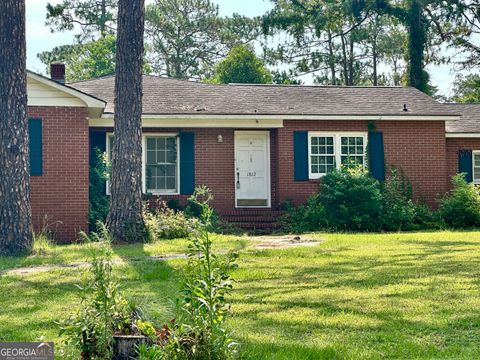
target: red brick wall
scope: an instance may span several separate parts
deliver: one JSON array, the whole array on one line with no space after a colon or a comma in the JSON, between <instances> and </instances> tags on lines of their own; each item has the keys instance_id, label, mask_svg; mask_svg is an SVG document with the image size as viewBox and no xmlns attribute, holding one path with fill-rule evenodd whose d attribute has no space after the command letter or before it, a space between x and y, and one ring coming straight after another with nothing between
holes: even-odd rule
<instances>
[{"instance_id":1,"label":"red brick wall","mask_svg":"<svg viewBox=\"0 0 480 360\"><path fill-rule=\"evenodd\" d=\"M34 227L36 231L40 230L45 220L50 224L50 229L54 231L56 242L69 242L77 239L79 230L88 230L88 155L88 125L87 114L85 108L67 107L28 107L28 117L38 117L42 119L43 165L43 176L31 176L31 196Z\"/></svg>"},{"instance_id":2,"label":"red brick wall","mask_svg":"<svg viewBox=\"0 0 480 360\"><path fill-rule=\"evenodd\" d=\"M460 150L480 150L480 138L447 138L446 142L447 146L447 188L451 190L451 177L457 174L459 169L458 166L458 154Z\"/></svg>"},{"instance_id":3,"label":"red brick wall","mask_svg":"<svg viewBox=\"0 0 480 360\"><path fill-rule=\"evenodd\" d=\"M447 189L445 179L446 163L445 124L441 121L430 122L424 121L376 121L377 130L384 132L385 158L387 167L393 165L403 170L412 183L415 197L426 201L431 205L435 205L435 199ZM279 178L278 182L279 202L289 200L297 204L301 204L318 189L319 181L315 180L304 182L294 182L293 149L293 134L295 130L348 132L353 131L368 131L368 121L284 121L284 128L278 130Z\"/></svg>"}]
</instances>

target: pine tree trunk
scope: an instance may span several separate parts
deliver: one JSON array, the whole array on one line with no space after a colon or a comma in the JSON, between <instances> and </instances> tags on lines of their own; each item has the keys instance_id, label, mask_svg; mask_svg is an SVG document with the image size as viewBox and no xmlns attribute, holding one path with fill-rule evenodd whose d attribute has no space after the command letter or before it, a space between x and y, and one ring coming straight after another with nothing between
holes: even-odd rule
<instances>
[{"instance_id":1,"label":"pine tree trunk","mask_svg":"<svg viewBox=\"0 0 480 360\"><path fill-rule=\"evenodd\" d=\"M374 39L372 44L373 68L373 84L374 86L378 86L378 59L377 48L376 39Z\"/></svg>"},{"instance_id":2,"label":"pine tree trunk","mask_svg":"<svg viewBox=\"0 0 480 360\"><path fill-rule=\"evenodd\" d=\"M328 30L328 43L329 57L329 61L328 59L330 69L331 77L331 85L336 85L336 66L334 53L333 48L333 42L332 35L330 30Z\"/></svg>"},{"instance_id":3,"label":"pine tree trunk","mask_svg":"<svg viewBox=\"0 0 480 360\"><path fill-rule=\"evenodd\" d=\"M116 64L114 134L113 157L111 187L111 205L107 220L107 225L113 237L117 241L135 242L145 240L145 226L142 211L142 130L141 125L142 103L142 75L144 47L143 43L144 23L144 0L120 0L118 4L118 23Z\"/></svg>"},{"instance_id":4,"label":"pine tree trunk","mask_svg":"<svg viewBox=\"0 0 480 360\"><path fill-rule=\"evenodd\" d=\"M343 70L345 85L349 86L349 79L348 66L348 62L346 49L345 38L345 37L342 33L341 37L342 49L342 53L343 57L342 60Z\"/></svg>"},{"instance_id":5,"label":"pine tree trunk","mask_svg":"<svg viewBox=\"0 0 480 360\"><path fill-rule=\"evenodd\" d=\"M31 253L33 243L33 236L30 197L29 164L28 126L27 109L25 14L25 0L1 0L0 5L0 147L0 255L18 255Z\"/></svg>"},{"instance_id":6,"label":"pine tree trunk","mask_svg":"<svg viewBox=\"0 0 480 360\"><path fill-rule=\"evenodd\" d=\"M426 33L427 29L427 21L423 12L423 4L418 0L410 0L410 4L408 21L409 35L409 44L408 48L409 52L409 65L408 69L409 73L409 85L414 87L423 92L427 91L427 78L424 72L424 54L426 45L427 37Z\"/></svg>"},{"instance_id":7,"label":"pine tree trunk","mask_svg":"<svg viewBox=\"0 0 480 360\"><path fill-rule=\"evenodd\" d=\"M349 53L349 59L348 63L349 75L349 83L346 85L353 86L354 84L354 77L355 79L354 72L354 42L352 36L353 35L350 35L349 42L349 48L350 46Z\"/></svg>"}]
</instances>

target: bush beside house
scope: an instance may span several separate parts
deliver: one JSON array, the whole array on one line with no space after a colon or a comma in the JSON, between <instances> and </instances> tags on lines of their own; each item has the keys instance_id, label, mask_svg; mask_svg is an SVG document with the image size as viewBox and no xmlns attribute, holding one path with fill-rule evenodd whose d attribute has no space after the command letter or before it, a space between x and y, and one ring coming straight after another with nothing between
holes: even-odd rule
<instances>
[{"instance_id":1,"label":"bush beside house","mask_svg":"<svg viewBox=\"0 0 480 360\"><path fill-rule=\"evenodd\" d=\"M458 229L475 228L480 227L480 190L472 184L466 182L464 174L455 175L452 180L453 190L443 196L438 210L434 210L420 202L415 202L412 198L411 186L407 178L392 167L390 176L382 183L374 179L366 172L360 169L344 169L330 173L323 177L318 193L309 198L305 205L296 207L286 204L286 213L280 220L282 228L286 231L291 232L326 231L350 231L354 232L431 230L445 227Z\"/></svg>"}]
</instances>

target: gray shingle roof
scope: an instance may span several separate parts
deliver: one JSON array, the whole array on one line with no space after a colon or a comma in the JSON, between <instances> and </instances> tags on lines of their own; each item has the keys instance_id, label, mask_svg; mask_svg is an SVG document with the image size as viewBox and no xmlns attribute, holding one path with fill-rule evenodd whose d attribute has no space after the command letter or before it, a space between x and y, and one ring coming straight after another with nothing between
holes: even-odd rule
<instances>
[{"instance_id":1,"label":"gray shingle roof","mask_svg":"<svg viewBox=\"0 0 480 360\"><path fill-rule=\"evenodd\" d=\"M448 108L450 111L461 114L460 120L453 122L447 122L446 127L447 133L480 133L480 104L445 104L444 106Z\"/></svg>"},{"instance_id":2,"label":"gray shingle roof","mask_svg":"<svg viewBox=\"0 0 480 360\"><path fill-rule=\"evenodd\" d=\"M351 87L317 86L250 85L242 84L218 85L199 83L145 75L143 79L143 114L200 114L223 115L246 115L250 114L267 115L398 115L407 117L414 115L452 115L451 111L446 111L444 106L423 93L413 88L393 87ZM105 113L114 113L114 75L100 78L68 84L79 90L104 100L107 102ZM407 104L408 112L403 111L403 104Z\"/></svg>"}]
</instances>

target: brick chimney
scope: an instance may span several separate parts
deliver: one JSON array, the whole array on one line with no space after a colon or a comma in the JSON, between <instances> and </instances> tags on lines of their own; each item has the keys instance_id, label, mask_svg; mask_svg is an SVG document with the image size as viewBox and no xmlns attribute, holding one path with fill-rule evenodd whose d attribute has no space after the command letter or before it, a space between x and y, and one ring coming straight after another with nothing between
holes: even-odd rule
<instances>
[{"instance_id":1,"label":"brick chimney","mask_svg":"<svg viewBox=\"0 0 480 360\"><path fill-rule=\"evenodd\" d=\"M52 62L50 65L50 73L51 79L60 83L65 83L65 64L61 62Z\"/></svg>"}]
</instances>

